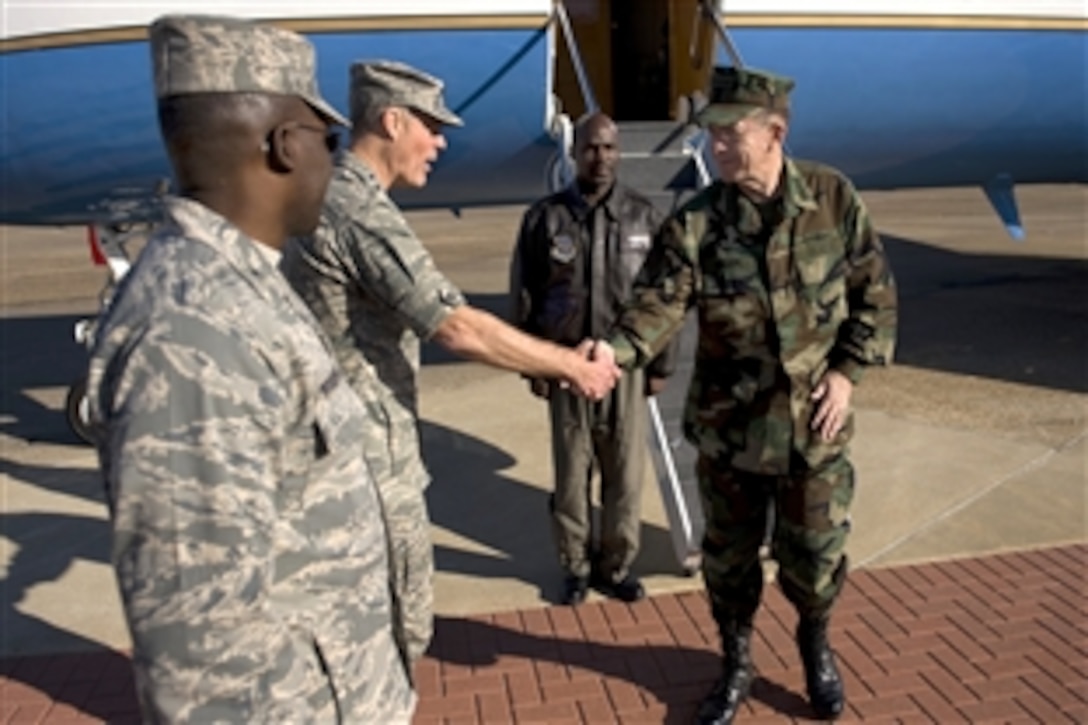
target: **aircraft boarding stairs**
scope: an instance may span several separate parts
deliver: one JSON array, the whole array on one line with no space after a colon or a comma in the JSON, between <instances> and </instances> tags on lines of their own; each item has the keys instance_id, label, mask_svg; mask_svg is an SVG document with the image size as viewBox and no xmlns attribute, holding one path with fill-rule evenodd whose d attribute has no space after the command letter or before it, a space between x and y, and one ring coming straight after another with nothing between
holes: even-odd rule
<instances>
[{"instance_id":1,"label":"aircraft boarding stairs","mask_svg":"<svg viewBox=\"0 0 1088 725\"><path fill-rule=\"evenodd\" d=\"M701 158L697 159L694 135L695 127L668 121L618 121L621 155L619 179L639 191L653 201L659 212L665 215L684 202L701 186L699 165L703 163Z\"/></svg>"}]
</instances>

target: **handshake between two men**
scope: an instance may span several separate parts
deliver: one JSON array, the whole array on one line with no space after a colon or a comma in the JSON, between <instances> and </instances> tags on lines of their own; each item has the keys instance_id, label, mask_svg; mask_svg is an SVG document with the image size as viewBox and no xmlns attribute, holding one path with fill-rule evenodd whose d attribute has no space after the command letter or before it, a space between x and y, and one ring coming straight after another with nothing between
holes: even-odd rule
<instances>
[{"instance_id":1,"label":"handshake between two men","mask_svg":"<svg viewBox=\"0 0 1088 725\"><path fill-rule=\"evenodd\" d=\"M530 388L533 394L542 398L548 398L553 384L564 390L571 389L580 396L593 401L600 401L613 389L622 376L622 370L616 365L614 349L605 341L586 338L572 351L578 356L572 365L569 376L553 381L543 378L530 377Z\"/></svg>"}]
</instances>

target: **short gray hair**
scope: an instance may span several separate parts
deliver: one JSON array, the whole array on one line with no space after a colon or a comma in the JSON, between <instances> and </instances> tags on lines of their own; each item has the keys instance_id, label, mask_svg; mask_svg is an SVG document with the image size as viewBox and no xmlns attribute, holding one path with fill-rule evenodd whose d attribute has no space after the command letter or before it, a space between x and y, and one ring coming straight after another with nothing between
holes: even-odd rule
<instances>
[{"instance_id":1,"label":"short gray hair","mask_svg":"<svg viewBox=\"0 0 1088 725\"><path fill-rule=\"evenodd\" d=\"M365 133L371 133L382 130L382 114L386 109L394 107L393 95L383 88L368 88L365 93L357 93L351 94L351 133L355 136Z\"/></svg>"}]
</instances>

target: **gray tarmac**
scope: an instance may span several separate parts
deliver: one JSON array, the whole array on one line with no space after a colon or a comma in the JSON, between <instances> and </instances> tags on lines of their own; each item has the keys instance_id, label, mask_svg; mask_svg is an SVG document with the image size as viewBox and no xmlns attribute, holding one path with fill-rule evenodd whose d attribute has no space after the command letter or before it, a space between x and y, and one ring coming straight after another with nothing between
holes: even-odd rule
<instances>
[{"instance_id":1,"label":"gray tarmac","mask_svg":"<svg viewBox=\"0 0 1088 725\"><path fill-rule=\"evenodd\" d=\"M1088 460L1088 187L1037 186L1018 189L1028 240L1010 241L979 189L880 192L864 194L887 245L901 290L901 332L897 365L869 373L855 395L859 426L853 450L859 478L849 550L854 566L872 567L1066 543L1088 539L1086 484ZM82 229L0 229L0 656L128 646L109 560L109 531L93 453L69 431L62 409L67 387L85 367L85 353L71 336L75 321L94 313L105 271L91 266ZM550 465L546 412L518 376L456 359L434 345L427 345L421 379L421 423L425 457L435 480L429 492L437 559L436 604L439 614L458 615L549 605L560 586L546 518ZM410 219L444 271L466 291L472 303L503 315L506 309L507 267L521 208L467 209L460 220L443 211L411 213ZM651 594L700 587L699 577L686 577L675 563L658 488L647 480L644 499L643 549L635 566ZM668 395L679 395L687 381L675 378Z\"/></svg>"}]
</instances>

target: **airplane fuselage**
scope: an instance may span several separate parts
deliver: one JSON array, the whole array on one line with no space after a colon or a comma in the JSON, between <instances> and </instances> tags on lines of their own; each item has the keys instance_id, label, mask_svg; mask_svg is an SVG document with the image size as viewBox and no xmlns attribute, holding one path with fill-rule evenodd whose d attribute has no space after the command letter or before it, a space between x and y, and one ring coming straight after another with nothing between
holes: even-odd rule
<instances>
[{"instance_id":1,"label":"airplane fuselage","mask_svg":"<svg viewBox=\"0 0 1088 725\"><path fill-rule=\"evenodd\" d=\"M796 77L790 152L838 166L863 188L979 184L1006 173L1018 182L1082 182L1088 180L1085 116L1085 9L1071 0L992 0L983 15L970 0L918 0L910 5L887 1L729 0L721 14L746 63ZM169 185L169 167L158 136L145 30L147 22L162 13L191 11L198 3L86 4L80 12L61 11L54 0L41 0L33 5L10 7L0 49L0 78L4 78L4 111L0 119L0 224L70 224L139 218L154 213L150 200ZM317 47L322 91L341 110L347 107L347 67L357 59L387 57L409 62L446 79L448 104L467 121L464 128L449 131L449 143L426 189L403 196L407 206L456 206L524 202L544 193L557 145L550 134L559 106L554 100L558 32L548 0L466 0L458 3L404 0L389 11L387 3L355 2L346 17L342 1L316 0L306 4L221 2L213 7L217 13L264 16L307 34ZM574 20L590 6L607 9L609 2L568 2Z\"/></svg>"}]
</instances>

